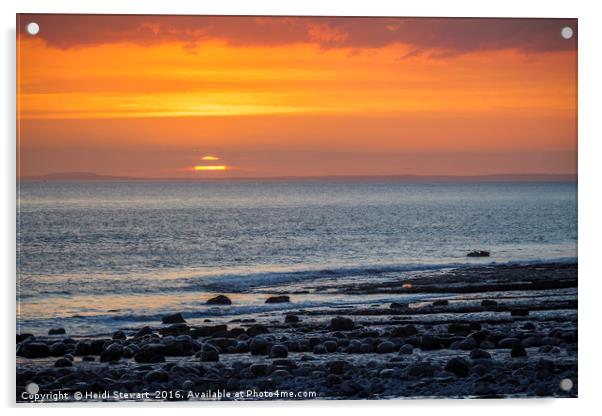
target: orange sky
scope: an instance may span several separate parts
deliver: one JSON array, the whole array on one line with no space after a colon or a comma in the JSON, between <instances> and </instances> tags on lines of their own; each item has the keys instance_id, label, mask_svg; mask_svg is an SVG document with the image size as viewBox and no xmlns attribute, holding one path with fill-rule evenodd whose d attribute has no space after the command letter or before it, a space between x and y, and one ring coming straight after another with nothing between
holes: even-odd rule
<instances>
[{"instance_id":1,"label":"orange sky","mask_svg":"<svg viewBox=\"0 0 602 416\"><path fill-rule=\"evenodd\" d=\"M576 173L576 40L561 39L560 28L570 26L577 32L576 20L495 19L300 18L131 16L20 15L18 19L18 167L20 176L76 171L147 177L211 177L341 175L543 173ZM41 30L34 38L23 31L29 21L39 22Z\"/></svg>"}]
</instances>

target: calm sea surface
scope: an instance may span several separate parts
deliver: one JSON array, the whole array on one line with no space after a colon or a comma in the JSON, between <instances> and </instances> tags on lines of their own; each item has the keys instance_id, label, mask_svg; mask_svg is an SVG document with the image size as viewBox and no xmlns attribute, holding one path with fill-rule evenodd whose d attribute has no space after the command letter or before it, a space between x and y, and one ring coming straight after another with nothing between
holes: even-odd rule
<instances>
[{"instance_id":1,"label":"calm sea surface","mask_svg":"<svg viewBox=\"0 0 602 416\"><path fill-rule=\"evenodd\" d=\"M573 183L422 183L382 182L263 182L106 182L20 183L18 207L18 325L20 330L46 333L48 326L64 326L77 333L101 333L117 328L155 321L166 311L183 311L185 316L201 318L218 314L245 314L268 309L261 294L293 289L308 283L327 284L356 279L370 279L466 264L576 260L577 252L577 186ZM310 294L296 303L294 307L343 303L349 299ZM236 300L231 308L216 310L204 304L213 293L227 293ZM472 249L489 249L493 256L487 259L468 259L465 254Z\"/></svg>"}]
</instances>

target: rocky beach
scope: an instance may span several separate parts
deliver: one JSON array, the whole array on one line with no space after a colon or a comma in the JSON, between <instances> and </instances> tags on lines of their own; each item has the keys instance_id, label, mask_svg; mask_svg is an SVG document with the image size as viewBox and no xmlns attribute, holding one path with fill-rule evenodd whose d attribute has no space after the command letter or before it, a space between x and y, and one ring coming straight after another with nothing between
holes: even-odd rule
<instances>
[{"instance_id":1,"label":"rocky beach","mask_svg":"<svg viewBox=\"0 0 602 416\"><path fill-rule=\"evenodd\" d=\"M17 401L48 400L61 393L66 401L163 400L295 400L340 399L559 397L576 397L578 392L577 363L577 263L547 263L473 266L391 276L386 279L363 280L340 279L333 286L313 280L282 292L274 289L257 295L265 297L266 304L286 304L289 308L242 315L194 316L175 310L153 325L122 327L101 336L70 332L61 327L49 328L47 333L18 333L16 338L17 368ZM298 308L294 307L296 299L307 294L356 297L383 296L393 301ZM216 293L206 302L216 308L228 308L237 302L227 294ZM411 294L422 294L419 301L405 302Z\"/></svg>"}]
</instances>

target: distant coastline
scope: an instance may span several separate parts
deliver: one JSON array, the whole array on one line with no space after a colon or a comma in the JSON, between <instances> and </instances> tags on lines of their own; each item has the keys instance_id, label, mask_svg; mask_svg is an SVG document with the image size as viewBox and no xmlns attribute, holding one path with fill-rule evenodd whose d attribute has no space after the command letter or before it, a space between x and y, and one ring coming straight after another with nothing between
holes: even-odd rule
<instances>
[{"instance_id":1,"label":"distant coastline","mask_svg":"<svg viewBox=\"0 0 602 416\"><path fill-rule=\"evenodd\" d=\"M180 182L235 181L376 181L425 182L577 182L577 174L523 174L519 173L513 174L467 175L359 175L290 176L258 177L200 177L162 178L119 176L105 175L89 172L60 172L42 175L17 177L17 181L30 182L46 181L50 182L73 181L113 181L118 182L139 181L143 182L168 181Z\"/></svg>"}]
</instances>

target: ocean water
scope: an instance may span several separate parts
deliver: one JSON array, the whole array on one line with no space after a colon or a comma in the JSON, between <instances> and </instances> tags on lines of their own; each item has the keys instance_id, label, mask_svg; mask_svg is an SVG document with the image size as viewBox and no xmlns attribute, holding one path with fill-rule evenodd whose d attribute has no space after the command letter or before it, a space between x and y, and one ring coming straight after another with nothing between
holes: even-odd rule
<instances>
[{"instance_id":1,"label":"ocean water","mask_svg":"<svg viewBox=\"0 0 602 416\"><path fill-rule=\"evenodd\" d=\"M577 185L573 183L435 183L316 181L165 182L23 182L19 184L17 231L17 325L17 330L43 334L52 326L65 326L71 333L98 334L158 321L166 312L181 311L187 319L253 314L276 309L372 302L376 299L314 293L311 288L332 286L349 281L384 279L447 268L492 263L575 261L577 254ZM282 291L305 291L289 305L265 305L265 296ZM218 293L227 293L235 302L230 308L213 308L205 305L206 299ZM466 258L466 252L475 249L491 250L491 258Z\"/></svg>"}]
</instances>

